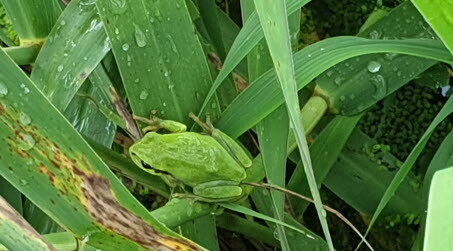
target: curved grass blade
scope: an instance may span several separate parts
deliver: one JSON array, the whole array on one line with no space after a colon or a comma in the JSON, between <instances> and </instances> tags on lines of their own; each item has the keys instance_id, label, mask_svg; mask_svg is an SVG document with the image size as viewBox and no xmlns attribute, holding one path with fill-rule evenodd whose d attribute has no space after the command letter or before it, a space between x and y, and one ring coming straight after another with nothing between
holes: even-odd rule
<instances>
[{"instance_id":1,"label":"curved grass blade","mask_svg":"<svg viewBox=\"0 0 453 251\"><path fill-rule=\"evenodd\" d=\"M14 28L19 36L21 45L33 44L37 43L42 44L53 27L55 22L61 13L61 8L58 1L40 0L1 0L1 1L13 23Z\"/></svg>"},{"instance_id":2,"label":"curved grass blade","mask_svg":"<svg viewBox=\"0 0 453 251\"><path fill-rule=\"evenodd\" d=\"M199 112L199 115L205 112L205 110L210 102L216 91L221 84L234 69L247 55L264 37L260 24L258 15L255 11L248 19L244 26L239 33L231 47L229 52L225 60L224 65L209 91ZM288 0L286 3L287 15L290 15L312 0Z\"/></svg>"},{"instance_id":3,"label":"curved grass blade","mask_svg":"<svg viewBox=\"0 0 453 251\"><path fill-rule=\"evenodd\" d=\"M386 190L379 203L376 209L370 222L365 236L368 234L371 228L383 210L395 193L400 184L401 184L412 168L427 142L430 136L436 127L449 115L453 112L453 96L450 97L441 110L434 119L417 144L413 149L396 174L391 183Z\"/></svg>"},{"instance_id":4,"label":"curved grass blade","mask_svg":"<svg viewBox=\"0 0 453 251\"><path fill-rule=\"evenodd\" d=\"M103 24L98 15L94 0L73 0L66 8L58 20L37 58L31 76L32 80L60 111L64 111L75 94L85 80L110 49L109 41L103 28Z\"/></svg>"},{"instance_id":5,"label":"curved grass blade","mask_svg":"<svg viewBox=\"0 0 453 251\"><path fill-rule=\"evenodd\" d=\"M453 20L452 16L453 10L453 2L449 1L439 0L433 0L429 1L423 0L412 0L412 2L424 17L425 19L430 25L445 44L453 55L453 34L451 31L453 24Z\"/></svg>"},{"instance_id":6,"label":"curved grass blade","mask_svg":"<svg viewBox=\"0 0 453 251\"><path fill-rule=\"evenodd\" d=\"M436 63L436 61L422 58L418 58L407 55L399 55L391 53L385 54L369 54L347 60L338 64L319 76L316 80L317 87L315 92L318 92L329 100L331 111L345 115L355 114L374 105L377 101L385 97L418 76ZM373 39L401 39L416 38L437 39L435 34L424 21L422 16L418 12L414 6L408 1L393 9L388 15L358 34L358 36Z\"/></svg>"},{"instance_id":7,"label":"curved grass blade","mask_svg":"<svg viewBox=\"0 0 453 251\"><path fill-rule=\"evenodd\" d=\"M197 35L193 32L194 28L184 0L167 1L161 0L157 1L135 0L128 1L122 0L113 2L106 0L98 0L96 3L105 25L106 31L111 39L112 49L115 56L133 113L138 116L148 117L152 110L156 110L162 118L178 121L190 126L194 122L187 116L191 112L198 111L205 95L212 84L211 78L205 55ZM214 110L219 109L218 105L214 103Z\"/></svg>"},{"instance_id":8,"label":"curved grass blade","mask_svg":"<svg viewBox=\"0 0 453 251\"><path fill-rule=\"evenodd\" d=\"M395 40L372 40L355 37L337 37L326 39L305 48L294 55L295 74L298 90L304 87L320 74L336 64L346 59L361 55L373 53L397 53L404 54L436 60L452 64L453 62L453 57L440 41L421 39ZM280 88L275 84L276 80L275 74L271 69L255 81L243 92L239 95L227 109L223 113L220 120L216 123L216 127L233 137L237 137L257 123L284 102Z\"/></svg>"},{"instance_id":9,"label":"curved grass blade","mask_svg":"<svg viewBox=\"0 0 453 251\"><path fill-rule=\"evenodd\" d=\"M323 207L314 175L309 151L304 129L302 123L297 92L297 86L295 78L288 23L285 6L285 0L276 1L274 0L255 0L255 7L259 17L264 34L274 65L278 81L280 84L289 116L290 125L293 129L310 189L322 228L328 245L330 250L334 250L326 218L326 213ZM282 146L285 148L287 142Z\"/></svg>"},{"instance_id":10,"label":"curved grass blade","mask_svg":"<svg viewBox=\"0 0 453 251\"><path fill-rule=\"evenodd\" d=\"M0 102L0 164L0 174L37 205L55 221L75 234L78 238L83 239L90 245L102 249L147 249L163 250L181 247L185 250L202 250L202 248L172 232L155 219L149 213L126 189L83 139L21 70L11 60L2 50L0 56L0 64L3 70L0 74L1 91Z\"/></svg>"},{"instance_id":11,"label":"curved grass blade","mask_svg":"<svg viewBox=\"0 0 453 251\"><path fill-rule=\"evenodd\" d=\"M430 189L426 226L426 232L424 238L424 246L423 250L451 250L453 247L453 240L451 237L453 234L453 214L450 213L453 206L453 202L451 199L451 185L453 178L453 169L451 166L450 168L435 172Z\"/></svg>"},{"instance_id":12,"label":"curved grass blade","mask_svg":"<svg viewBox=\"0 0 453 251\"><path fill-rule=\"evenodd\" d=\"M0 242L10 250L26 250L49 251L57 250L37 233L17 211L15 211L0 195Z\"/></svg>"}]
</instances>

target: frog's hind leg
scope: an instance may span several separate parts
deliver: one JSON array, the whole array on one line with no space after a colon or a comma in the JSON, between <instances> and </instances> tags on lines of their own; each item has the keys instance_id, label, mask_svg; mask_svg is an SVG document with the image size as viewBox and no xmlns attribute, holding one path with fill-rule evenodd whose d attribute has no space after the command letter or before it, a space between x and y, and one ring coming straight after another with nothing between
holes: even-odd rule
<instances>
[{"instance_id":1,"label":"frog's hind leg","mask_svg":"<svg viewBox=\"0 0 453 251\"><path fill-rule=\"evenodd\" d=\"M134 114L133 118L138 121L142 122L149 125L141 129L144 133L151 132L155 131L154 132L164 129L170 132L174 133L181 132L185 132L187 129L186 125L183 124L176 121L167 120L163 120L154 115L154 113L151 113L151 115L149 119L147 118L136 116Z\"/></svg>"}]
</instances>

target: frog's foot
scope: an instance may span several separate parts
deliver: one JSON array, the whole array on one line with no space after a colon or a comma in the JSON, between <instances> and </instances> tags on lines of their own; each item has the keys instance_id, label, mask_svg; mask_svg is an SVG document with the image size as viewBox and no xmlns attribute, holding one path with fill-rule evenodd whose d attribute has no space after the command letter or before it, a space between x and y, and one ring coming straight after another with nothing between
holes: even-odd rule
<instances>
[{"instance_id":1,"label":"frog's foot","mask_svg":"<svg viewBox=\"0 0 453 251\"><path fill-rule=\"evenodd\" d=\"M149 132L155 132L164 129L170 132L174 133L181 132L185 132L187 129L186 125L183 124L176 121L168 120L163 120L154 115L155 113L156 112L152 112L150 118L146 118L138 116L133 115L133 118L138 121L140 121L146 124L148 124L149 125L141 129L144 133Z\"/></svg>"},{"instance_id":2,"label":"frog's foot","mask_svg":"<svg viewBox=\"0 0 453 251\"><path fill-rule=\"evenodd\" d=\"M212 135L212 134L216 129L212 124L209 117L207 117L206 122L201 121L201 119L193 113L191 113L190 112L189 117L197 123L204 131L210 135Z\"/></svg>"},{"instance_id":3,"label":"frog's foot","mask_svg":"<svg viewBox=\"0 0 453 251\"><path fill-rule=\"evenodd\" d=\"M236 200L236 198L207 198L193 194L179 193L175 193L171 195L171 198L188 199L192 200L194 203L197 202L212 203L216 203L232 201Z\"/></svg>"}]
</instances>

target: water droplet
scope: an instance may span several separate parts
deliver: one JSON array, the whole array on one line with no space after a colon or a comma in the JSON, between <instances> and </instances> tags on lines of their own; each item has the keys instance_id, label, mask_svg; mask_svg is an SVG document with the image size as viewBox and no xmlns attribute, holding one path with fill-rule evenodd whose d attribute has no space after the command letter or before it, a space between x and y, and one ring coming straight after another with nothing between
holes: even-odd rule
<instances>
[{"instance_id":1,"label":"water droplet","mask_svg":"<svg viewBox=\"0 0 453 251\"><path fill-rule=\"evenodd\" d=\"M135 38L136 42L139 47L145 47L147 43L146 41L146 37L144 33L142 31L139 26L134 24L135 28Z\"/></svg>"},{"instance_id":2,"label":"water droplet","mask_svg":"<svg viewBox=\"0 0 453 251\"><path fill-rule=\"evenodd\" d=\"M64 66L63 65L59 65L57 68L58 73L59 72L62 72L64 68Z\"/></svg>"},{"instance_id":3,"label":"water droplet","mask_svg":"<svg viewBox=\"0 0 453 251\"><path fill-rule=\"evenodd\" d=\"M88 60L88 57L86 57L82 58L86 61Z\"/></svg>"},{"instance_id":4,"label":"water droplet","mask_svg":"<svg viewBox=\"0 0 453 251\"><path fill-rule=\"evenodd\" d=\"M167 35L167 39L169 40L171 47L172 51L177 54L179 54L177 47L173 39L170 35Z\"/></svg>"},{"instance_id":5,"label":"water droplet","mask_svg":"<svg viewBox=\"0 0 453 251\"><path fill-rule=\"evenodd\" d=\"M113 10L114 13L117 14L121 14L125 12L126 8L126 1L124 0L110 0L112 4L115 8Z\"/></svg>"},{"instance_id":6,"label":"water droplet","mask_svg":"<svg viewBox=\"0 0 453 251\"><path fill-rule=\"evenodd\" d=\"M21 124L25 125L29 125L31 122L31 118L25 113L21 112L19 116L19 120Z\"/></svg>"},{"instance_id":7,"label":"water droplet","mask_svg":"<svg viewBox=\"0 0 453 251\"><path fill-rule=\"evenodd\" d=\"M20 132L18 136L19 142L19 146L22 150L26 150L27 151L33 148L35 144L35 141L31 135L24 133Z\"/></svg>"},{"instance_id":8,"label":"water droplet","mask_svg":"<svg viewBox=\"0 0 453 251\"><path fill-rule=\"evenodd\" d=\"M140 99L143 100L147 99L148 95L149 95L147 91L145 90L143 90L140 94Z\"/></svg>"},{"instance_id":9,"label":"water droplet","mask_svg":"<svg viewBox=\"0 0 453 251\"><path fill-rule=\"evenodd\" d=\"M378 72L380 70L381 66L381 64L379 62L375 61L370 61L368 64L367 68L369 72L374 73Z\"/></svg>"},{"instance_id":10,"label":"water droplet","mask_svg":"<svg viewBox=\"0 0 453 251\"><path fill-rule=\"evenodd\" d=\"M138 79L137 77L134 81L135 83L139 83L140 81L139 77Z\"/></svg>"},{"instance_id":11,"label":"water droplet","mask_svg":"<svg viewBox=\"0 0 453 251\"><path fill-rule=\"evenodd\" d=\"M29 94L30 93L30 89L25 86L26 85L22 83L20 86L24 91L24 94Z\"/></svg>"},{"instance_id":12,"label":"water droplet","mask_svg":"<svg viewBox=\"0 0 453 251\"><path fill-rule=\"evenodd\" d=\"M347 98L343 95L339 97L341 98L340 99L341 101L345 101L346 99Z\"/></svg>"},{"instance_id":13,"label":"water droplet","mask_svg":"<svg viewBox=\"0 0 453 251\"><path fill-rule=\"evenodd\" d=\"M167 77L171 74L170 73L167 69L164 73L164 76Z\"/></svg>"},{"instance_id":14,"label":"water droplet","mask_svg":"<svg viewBox=\"0 0 453 251\"><path fill-rule=\"evenodd\" d=\"M328 70L330 71L327 71L326 75L329 77L331 77L333 75L334 71L332 70Z\"/></svg>"},{"instance_id":15,"label":"water droplet","mask_svg":"<svg viewBox=\"0 0 453 251\"><path fill-rule=\"evenodd\" d=\"M320 51L324 51L326 49L324 48L320 48Z\"/></svg>"},{"instance_id":16,"label":"water droplet","mask_svg":"<svg viewBox=\"0 0 453 251\"><path fill-rule=\"evenodd\" d=\"M334 83L337 85L341 85L341 84L344 79L345 78L338 76L340 77L338 77L334 79Z\"/></svg>"},{"instance_id":17,"label":"water droplet","mask_svg":"<svg viewBox=\"0 0 453 251\"><path fill-rule=\"evenodd\" d=\"M162 104L165 108L167 105L164 101Z\"/></svg>"},{"instance_id":18,"label":"water droplet","mask_svg":"<svg viewBox=\"0 0 453 251\"><path fill-rule=\"evenodd\" d=\"M369 37L372 39L379 39L381 35L380 32L376 31L378 30L374 30L369 33Z\"/></svg>"},{"instance_id":19,"label":"water droplet","mask_svg":"<svg viewBox=\"0 0 453 251\"><path fill-rule=\"evenodd\" d=\"M386 57L384 58L388 60L392 60L399 54L393 53L386 53L384 57Z\"/></svg>"},{"instance_id":20,"label":"water droplet","mask_svg":"<svg viewBox=\"0 0 453 251\"><path fill-rule=\"evenodd\" d=\"M447 97L451 96L453 90L450 85L446 85L446 86L441 87L441 92L442 96Z\"/></svg>"},{"instance_id":21,"label":"water droplet","mask_svg":"<svg viewBox=\"0 0 453 251\"><path fill-rule=\"evenodd\" d=\"M327 216L326 210L324 209L322 209L321 212L322 216L325 217Z\"/></svg>"},{"instance_id":22,"label":"water droplet","mask_svg":"<svg viewBox=\"0 0 453 251\"><path fill-rule=\"evenodd\" d=\"M25 186L29 183L24 179L20 179L20 181L19 181L21 185Z\"/></svg>"},{"instance_id":23,"label":"water droplet","mask_svg":"<svg viewBox=\"0 0 453 251\"><path fill-rule=\"evenodd\" d=\"M115 28L114 32L116 32L114 33L118 35L120 32L118 28Z\"/></svg>"},{"instance_id":24,"label":"water droplet","mask_svg":"<svg viewBox=\"0 0 453 251\"><path fill-rule=\"evenodd\" d=\"M129 49L129 44L127 43L123 44L122 47L123 51L128 51Z\"/></svg>"},{"instance_id":25,"label":"water droplet","mask_svg":"<svg viewBox=\"0 0 453 251\"><path fill-rule=\"evenodd\" d=\"M63 19L60 23L61 26L64 26L66 23Z\"/></svg>"},{"instance_id":26,"label":"water droplet","mask_svg":"<svg viewBox=\"0 0 453 251\"><path fill-rule=\"evenodd\" d=\"M376 75L371 78L371 81L373 85L374 85L376 90L375 93L374 98L379 99L383 97L387 94L387 87L386 82L383 76L381 75Z\"/></svg>"},{"instance_id":27,"label":"water droplet","mask_svg":"<svg viewBox=\"0 0 453 251\"><path fill-rule=\"evenodd\" d=\"M5 84L4 84L0 82L0 98L6 96L8 94L8 90Z\"/></svg>"}]
</instances>

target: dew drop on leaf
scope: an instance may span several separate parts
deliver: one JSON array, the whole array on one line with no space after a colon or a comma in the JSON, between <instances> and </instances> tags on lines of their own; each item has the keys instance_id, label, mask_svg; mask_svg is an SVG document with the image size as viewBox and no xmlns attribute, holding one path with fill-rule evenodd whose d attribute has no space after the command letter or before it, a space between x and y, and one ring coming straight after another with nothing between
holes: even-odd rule
<instances>
[{"instance_id":1,"label":"dew drop on leaf","mask_svg":"<svg viewBox=\"0 0 453 251\"><path fill-rule=\"evenodd\" d=\"M24 133L19 133L18 139L19 137L19 142L18 146L23 150L25 150L27 151L33 148L35 144L35 141L31 135Z\"/></svg>"},{"instance_id":2,"label":"dew drop on leaf","mask_svg":"<svg viewBox=\"0 0 453 251\"><path fill-rule=\"evenodd\" d=\"M64 66L63 65L59 65L57 68L58 73L59 72L62 72L64 68Z\"/></svg>"},{"instance_id":3,"label":"dew drop on leaf","mask_svg":"<svg viewBox=\"0 0 453 251\"><path fill-rule=\"evenodd\" d=\"M135 38L136 42L139 47L145 47L147 43L146 41L146 37L145 35L138 25L134 25L135 27Z\"/></svg>"},{"instance_id":4,"label":"dew drop on leaf","mask_svg":"<svg viewBox=\"0 0 453 251\"><path fill-rule=\"evenodd\" d=\"M140 99L143 100L147 99L148 95L149 95L147 91L145 90L143 90L140 94Z\"/></svg>"},{"instance_id":5,"label":"dew drop on leaf","mask_svg":"<svg viewBox=\"0 0 453 251\"><path fill-rule=\"evenodd\" d=\"M375 61L370 61L368 64L367 68L369 72L374 73L378 72L380 70L381 66L381 64L379 62Z\"/></svg>"},{"instance_id":6,"label":"dew drop on leaf","mask_svg":"<svg viewBox=\"0 0 453 251\"><path fill-rule=\"evenodd\" d=\"M21 124L25 125L29 125L31 122L31 118L25 113L21 112L19 116L19 120Z\"/></svg>"},{"instance_id":7,"label":"dew drop on leaf","mask_svg":"<svg viewBox=\"0 0 453 251\"><path fill-rule=\"evenodd\" d=\"M8 90L5 84L4 84L0 82L0 98L6 96L8 94Z\"/></svg>"},{"instance_id":8,"label":"dew drop on leaf","mask_svg":"<svg viewBox=\"0 0 453 251\"><path fill-rule=\"evenodd\" d=\"M128 51L129 49L129 44L127 43L123 44L122 47L123 51Z\"/></svg>"}]
</instances>

